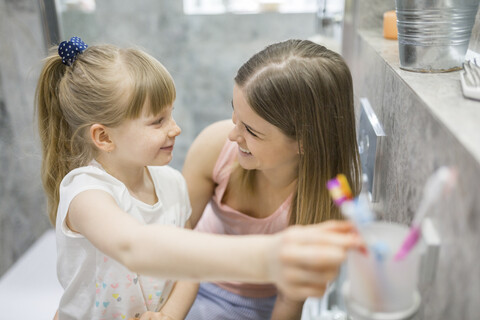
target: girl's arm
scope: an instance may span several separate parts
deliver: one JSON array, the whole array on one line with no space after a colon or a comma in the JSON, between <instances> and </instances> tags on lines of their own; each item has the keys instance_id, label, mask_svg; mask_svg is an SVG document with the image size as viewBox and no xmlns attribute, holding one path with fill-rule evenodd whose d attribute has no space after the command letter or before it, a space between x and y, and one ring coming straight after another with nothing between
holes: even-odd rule
<instances>
[{"instance_id":1,"label":"girl's arm","mask_svg":"<svg viewBox=\"0 0 480 320\"><path fill-rule=\"evenodd\" d=\"M270 281L267 258L271 256L270 249L280 241L279 237L247 236L239 238L223 235L204 234L168 225L144 225L118 207L117 203L111 195L101 190L87 190L78 194L71 202L67 218L67 223L70 228L86 237L95 247L132 270L141 274L174 279L201 280L233 280L261 282Z\"/></svg>"},{"instance_id":2,"label":"girl's arm","mask_svg":"<svg viewBox=\"0 0 480 320\"><path fill-rule=\"evenodd\" d=\"M311 226L295 226L274 235L259 235L237 236L207 234L165 225L144 225L119 208L111 195L101 190L88 190L80 193L72 200L67 217L67 223L70 228L86 237L93 245L134 272L161 278L213 281L238 281L259 283L272 282L291 298L298 299L322 295L325 283L336 276L338 267L345 258L348 249L363 245L350 222L333 221Z\"/></svg>"},{"instance_id":3,"label":"girl's arm","mask_svg":"<svg viewBox=\"0 0 480 320\"><path fill-rule=\"evenodd\" d=\"M225 120L210 125L199 134L190 147L185 160L182 173L186 181L192 209L192 214L190 219L194 228L200 218L206 206L214 194L215 183L212 176L214 167L221 151L227 139L229 133L233 126L232 120Z\"/></svg>"}]
</instances>

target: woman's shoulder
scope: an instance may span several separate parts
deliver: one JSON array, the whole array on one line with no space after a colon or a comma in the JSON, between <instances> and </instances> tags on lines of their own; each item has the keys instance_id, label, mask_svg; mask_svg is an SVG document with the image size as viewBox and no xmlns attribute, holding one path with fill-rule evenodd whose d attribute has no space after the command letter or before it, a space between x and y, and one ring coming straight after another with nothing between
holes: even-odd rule
<instances>
[{"instance_id":1,"label":"woman's shoulder","mask_svg":"<svg viewBox=\"0 0 480 320\"><path fill-rule=\"evenodd\" d=\"M234 126L231 120L223 120L214 123L208 126L202 130L195 140L193 144L200 144L206 146L214 146L220 149L222 148L225 142L228 138L228 135Z\"/></svg>"},{"instance_id":2,"label":"woman's shoulder","mask_svg":"<svg viewBox=\"0 0 480 320\"><path fill-rule=\"evenodd\" d=\"M204 129L197 137L192 144L187 155L184 166L184 172L193 166L195 170L199 170L209 174L212 172L216 162L225 144L228 140L228 133L232 130L233 124L231 120L225 120L223 121L215 122Z\"/></svg>"}]
</instances>

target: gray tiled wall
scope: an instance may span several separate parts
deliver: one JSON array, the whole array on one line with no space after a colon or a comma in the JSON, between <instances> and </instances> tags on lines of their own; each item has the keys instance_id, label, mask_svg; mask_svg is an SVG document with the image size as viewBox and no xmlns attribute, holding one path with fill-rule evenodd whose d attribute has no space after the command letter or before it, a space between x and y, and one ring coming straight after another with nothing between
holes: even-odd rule
<instances>
[{"instance_id":1,"label":"gray tiled wall","mask_svg":"<svg viewBox=\"0 0 480 320\"><path fill-rule=\"evenodd\" d=\"M177 139L172 166L181 169L186 152L194 137L208 124L231 116L230 102L234 76L238 68L248 57L268 44L290 38L308 38L315 33L315 17L314 13L283 15L271 13L259 15L224 15L184 16L181 0L103 0L97 2L97 10L90 14L74 11L65 12L61 17L61 27L65 39L75 35L82 37L89 44L108 42L122 46L140 46L157 58L165 65L175 79L177 90L175 117L183 132ZM0 69L5 97L5 104L0 106L0 276L49 226L44 212L45 203L40 180L40 157L39 144L35 136L36 124L33 115L33 96L42 57L46 55L37 0L0 0Z\"/></svg>"},{"instance_id":2,"label":"gray tiled wall","mask_svg":"<svg viewBox=\"0 0 480 320\"><path fill-rule=\"evenodd\" d=\"M41 187L40 176L40 162L39 145L36 136L33 106L34 90L39 69L39 61L45 54L37 0L0 0L0 68L2 100L0 104L0 275L46 230L49 226L44 211L44 199Z\"/></svg>"},{"instance_id":3,"label":"gray tiled wall","mask_svg":"<svg viewBox=\"0 0 480 320\"><path fill-rule=\"evenodd\" d=\"M381 25L371 23L371 21L380 19L385 8L372 7L370 12L365 8L351 6L346 31L350 33L345 36L350 42L343 42L344 53L352 70L356 98L365 97L369 99L387 135L379 166L381 190L376 208L383 219L409 224L419 204L424 183L429 175L441 165L453 165L459 169L458 186L451 196L432 208L431 217L441 238L440 254L434 282L426 284L421 288L423 303L416 319L479 319L480 307L477 302L480 298L480 266L476 263L479 259L480 200L478 196L480 168L478 155L461 140L462 132L452 130L439 116L441 112L454 118L456 114L472 108L479 107L480 103L462 98L459 80L459 72L440 74L422 74L399 70L398 45L396 41L382 39ZM471 40L471 48L479 48L478 13L477 25L474 29ZM457 119L466 126L476 121L478 113L473 114L469 119ZM440 85L446 82L450 84L447 89ZM425 92L414 91L419 87L423 88ZM362 19L368 19L368 23L362 24ZM353 28L354 23L363 27ZM470 140L479 136L472 134ZM371 17L374 12L377 18Z\"/></svg>"},{"instance_id":4,"label":"gray tiled wall","mask_svg":"<svg viewBox=\"0 0 480 320\"><path fill-rule=\"evenodd\" d=\"M181 1L142 1L138 2L110 0L97 2L97 11L93 14L83 14L76 12L68 12L62 16L63 31L66 37L76 35L85 36L88 43L109 42L123 46L137 45L142 47L159 59L171 73L176 82L177 90L176 113L177 121L181 126L183 131L177 142L175 155L172 165L177 168L181 167L186 150L194 137L208 124L215 120L223 119L231 115L230 101L234 75L242 63L254 53L270 43L294 37L305 38L312 36L315 31L315 14L291 14L287 15L269 14L254 15L250 14L240 15L229 14L223 15L199 15L187 16L183 14Z\"/></svg>"}]
</instances>

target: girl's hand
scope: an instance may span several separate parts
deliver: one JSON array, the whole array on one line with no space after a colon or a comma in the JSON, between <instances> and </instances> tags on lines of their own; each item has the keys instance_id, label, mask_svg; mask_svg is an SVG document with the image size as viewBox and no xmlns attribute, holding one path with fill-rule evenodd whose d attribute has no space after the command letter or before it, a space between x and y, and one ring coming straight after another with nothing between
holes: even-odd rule
<instances>
[{"instance_id":1,"label":"girl's hand","mask_svg":"<svg viewBox=\"0 0 480 320\"><path fill-rule=\"evenodd\" d=\"M169 316L164 314L161 312L154 312L148 311L143 314L142 314L140 318L131 318L128 320L176 320L173 318L169 317Z\"/></svg>"},{"instance_id":2,"label":"girl's hand","mask_svg":"<svg viewBox=\"0 0 480 320\"><path fill-rule=\"evenodd\" d=\"M356 249L365 250L364 243L359 237L353 224L347 221L328 221L317 225L301 226L292 226L279 234L279 239L270 257L270 272L280 291L290 299L301 300L309 297L322 296L326 288L327 283L336 277L340 266L344 262L348 249Z\"/></svg>"}]
</instances>

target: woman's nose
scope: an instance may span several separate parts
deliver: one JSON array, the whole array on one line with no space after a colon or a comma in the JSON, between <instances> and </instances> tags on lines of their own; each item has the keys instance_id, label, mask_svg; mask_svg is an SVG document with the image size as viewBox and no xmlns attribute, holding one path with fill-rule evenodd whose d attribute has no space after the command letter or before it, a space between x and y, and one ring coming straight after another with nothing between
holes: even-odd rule
<instances>
[{"instance_id":1,"label":"woman's nose","mask_svg":"<svg viewBox=\"0 0 480 320\"><path fill-rule=\"evenodd\" d=\"M240 142L241 138L242 140L243 138L240 132L237 125L235 125L231 130L228 136L229 140L236 142Z\"/></svg>"}]
</instances>

